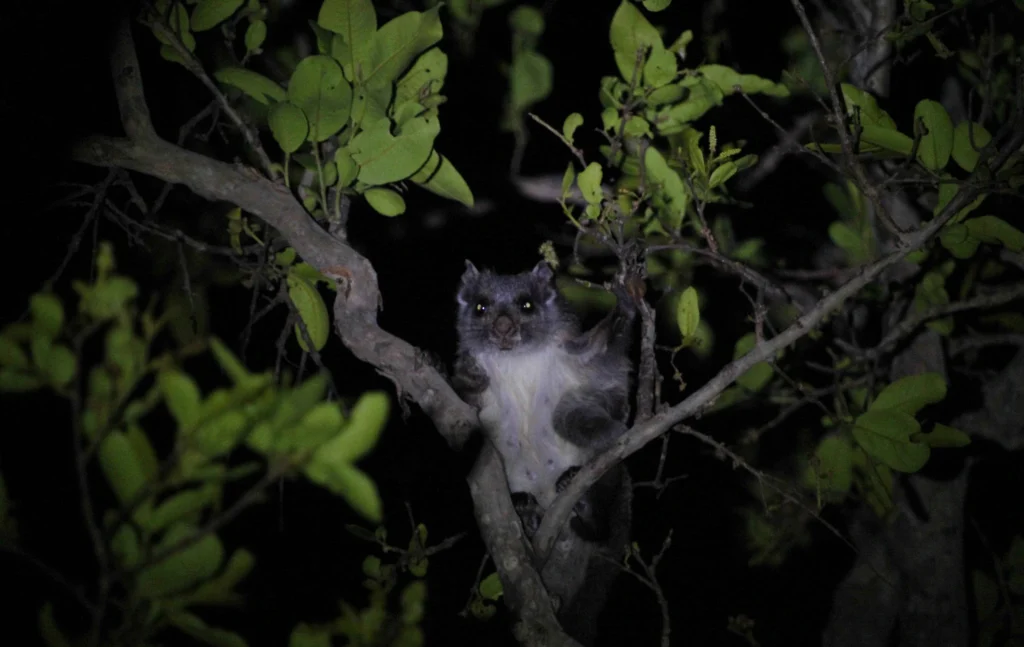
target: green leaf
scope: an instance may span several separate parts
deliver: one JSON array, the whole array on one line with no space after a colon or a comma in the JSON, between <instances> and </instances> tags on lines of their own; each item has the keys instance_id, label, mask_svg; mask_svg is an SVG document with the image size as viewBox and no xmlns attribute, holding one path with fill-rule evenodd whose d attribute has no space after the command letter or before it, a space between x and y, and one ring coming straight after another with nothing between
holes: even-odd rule
<instances>
[{"instance_id":1,"label":"green leaf","mask_svg":"<svg viewBox=\"0 0 1024 647\"><path fill-rule=\"evenodd\" d=\"M815 451L817 466L809 466L809 470L805 475L804 484L811 489L815 489L819 487L832 493L845 494L851 489L853 473L852 445L847 435L829 435L822 439Z\"/></svg>"},{"instance_id":2,"label":"green leaf","mask_svg":"<svg viewBox=\"0 0 1024 647\"><path fill-rule=\"evenodd\" d=\"M199 617L184 610L172 608L166 612L167 622L184 633L201 642L216 647L247 647L246 641L239 635L228 630L209 626Z\"/></svg>"},{"instance_id":3,"label":"green leaf","mask_svg":"<svg viewBox=\"0 0 1024 647\"><path fill-rule=\"evenodd\" d=\"M402 620L405 625L416 625L421 622L424 614L427 590L425 581L420 580L414 580L408 584L401 594ZM421 577L425 576L426 560L423 560L423 574L416 576ZM423 644L420 640L416 645ZM407 644L403 647L412 647Z\"/></svg>"},{"instance_id":4,"label":"green leaf","mask_svg":"<svg viewBox=\"0 0 1024 647\"><path fill-rule=\"evenodd\" d=\"M648 11L657 12L664 10L671 4L671 0L643 0L643 5Z\"/></svg>"},{"instance_id":5,"label":"green leaf","mask_svg":"<svg viewBox=\"0 0 1024 647\"><path fill-rule=\"evenodd\" d=\"M846 252L848 256L848 261L851 266L860 265L871 258L870 246L848 223L840 221L832 222L828 229L829 236L835 244Z\"/></svg>"},{"instance_id":6,"label":"green leaf","mask_svg":"<svg viewBox=\"0 0 1024 647\"><path fill-rule=\"evenodd\" d=\"M277 430L282 430L298 424L306 415L322 402L327 383L327 375L323 373L317 373L281 396L270 420L271 426Z\"/></svg>"},{"instance_id":7,"label":"green leaf","mask_svg":"<svg viewBox=\"0 0 1024 647\"><path fill-rule=\"evenodd\" d=\"M243 4L244 0L201 0L193 11L191 18L191 31L199 32L211 29L227 19Z\"/></svg>"},{"instance_id":8,"label":"green leaf","mask_svg":"<svg viewBox=\"0 0 1024 647\"><path fill-rule=\"evenodd\" d=\"M7 334L2 334L0 337L0 366L16 369L26 369L31 365L28 357L17 341Z\"/></svg>"},{"instance_id":9,"label":"green leaf","mask_svg":"<svg viewBox=\"0 0 1024 647\"><path fill-rule=\"evenodd\" d=\"M392 189L383 187L371 187L362 194L373 209L382 215L392 217L404 213L406 206L405 202L400 194Z\"/></svg>"},{"instance_id":10,"label":"green leaf","mask_svg":"<svg viewBox=\"0 0 1024 647\"><path fill-rule=\"evenodd\" d=\"M516 54L509 69L509 111L512 116L518 116L522 111L544 99L551 93L553 73L551 62L544 56L533 50L525 50Z\"/></svg>"},{"instance_id":11,"label":"green leaf","mask_svg":"<svg viewBox=\"0 0 1024 647\"><path fill-rule=\"evenodd\" d=\"M726 161L717 167L710 175L708 183L708 187L711 189L715 188L725 183L735 175L738 169L735 163L731 161Z\"/></svg>"},{"instance_id":12,"label":"green leaf","mask_svg":"<svg viewBox=\"0 0 1024 647\"><path fill-rule=\"evenodd\" d=\"M969 445L972 442L970 436L960 430L940 423L936 423L932 431L921 435L921 439L931 447L961 447Z\"/></svg>"},{"instance_id":13,"label":"green leaf","mask_svg":"<svg viewBox=\"0 0 1024 647\"><path fill-rule=\"evenodd\" d=\"M329 42L324 53L328 54L334 58L341 66L346 79L350 81L354 87L359 87L361 83L356 75L352 59L352 49L347 42L344 36L340 34L332 34L328 31L325 32L329 35ZM365 60L359 68L362 69L366 64ZM372 36L369 41L372 42Z\"/></svg>"},{"instance_id":14,"label":"green leaf","mask_svg":"<svg viewBox=\"0 0 1024 647\"><path fill-rule=\"evenodd\" d=\"M80 282L73 284L82 297L79 306L80 310L97 320L105 320L119 316L124 312L128 304L138 293L137 285L130 278L119 276L112 276L98 282L91 286L85 286Z\"/></svg>"},{"instance_id":15,"label":"green leaf","mask_svg":"<svg viewBox=\"0 0 1024 647\"><path fill-rule=\"evenodd\" d=\"M878 410L873 408L857 417L853 431L854 438L866 452L894 470L910 473L920 470L926 463L930 455L930 447L926 444L912 441L909 439L920 431L920 426L911 414L902 409L892 408Z\"/></svg>"},{"instance_id":16,"label":"green leaf","mask_svg":"<svg viewBox=\"0 0 1024 647\"><path fill-rule=\"evenodd\" d=\"M349 186L355 181L358 174L358 166L347 148L339 148L335 154L335 162L339 179L339 187L344 188Z\"/></svg>"},{"instance_id":17,"label":"green leaf","mask_svg":"<svg viewBox=\"0 0 1024 647\"><path fill-rule=\"evenodd\" d=\"M165 500L148 515L140 521L140 526L145 530L151 533L156 533L179 521L198 521L198 515L206 508L216 503L219 497L220 488L205 486L200 488L195 488L181 491Z\"/></svg>"},{"instance_id":18,"label":"green leaf","mask_svg":"<svg viewBox=\"0 0 1024 647\"><path fill-rule=\"evenodd\" d=\"M691 76L681 81L679 85L689 90L686 100L668 109L668 116L680 124L688 123L700 118L712 108L721 105L724 95L718 85L705 78L696 76ZM659 131L666 132L663 126L659 124Z\"/></svg>"},{"instance_id":19,"label":"green leaf","mask_svg":"<svg viewBox=\"0 0 1024 647\"><path fill-rule=\"evenodd\" d=\"M332 187L338 179L337 165L328 163L323 165L322 168L323 175L322 184L326 187Z\"/></svg>"},{"instance_id":20,"label":"green leaf","mask_svg":"<svg viewBox=\"0 0 1024 647\"><path fill-rule=\"evenodd\" d=\"M940 374L933 372L927 372L902 378L886 386L869 406L869 411L876 412L893 410L913 415L926 405L939 402L946 396L946 383Z\"/></svg>"},{"instance_id":21,"label":"green leaf","mask_svg":"<svg viewBox=\"0 0 1024 647\"><path fill-rule=\"evenodd\" d=\"M155 479L158 474L159 464L154 450L146 435L137 424L129 424L125 433L125 438L129 443L135 456L141 470L146 480Z\"/></svg>"},{"instance_id":22,"label":"green leaf","mask_svg":"<svg viewBox=\"0 0 1024 647\"><path fill-rule=\"evenodd\" d=\"M869 465L867 453L858 446L853 450L854 462L866 475L863 483L865 500L879 518L885 518L894 507L893 496L893 469L880 462L873 462Z\"/></svg>"},{"instance_id":23,"label":"green leaf","mask_svg":"<svg viewBox=\"0 0 1024 647\"><path fill-rule=\"evenodd\" d=\"M64 309L62 303L54 294L47 292L42 292L31 295L29 303L33 321L33 328L35 332L42 334L51 339L55 339L60 333L64 319Z\"/></svg>"},{"instance_id":24,"label":"green leaf","mask_svg":"<svg viewBox=\"0 0 1024 647\"><path fill-rule=\"evenodd\" d=\"M136 335L130 326L123 322L110 328L106 336L105 353L108 366L116 368L116 372L122 384L129 385L141 376L147 352L145 342Z\"/></svg>"},{"instance_id":25,"label":"green leaf","mask_svg":"<svg viewBox=\"0 0 1024 647\"><path fill-rule=\"evenodd\" d=\"M684 30L680 35L668 48L670 50L681 56L686 56L686 48L690 42L692 42L694 36L692 30Z\"/></svg>"},{"instance_id":26,"label":"green leaf","mask_svg":"<svg viewBox=\"0 0 1024 647\"><path fill-rule=\"evenodd\" d=\"M289 82L288 91L288 99L305 113L309 123L309 140L316 142L322 141L335 134L343 127L350 117L352 108L352 88L345 79L338 63L328 56L314 55L303 59L296 67Z\"/></svg>"},{"instance_id":27,"label":"green leaf","mask_svg":"<svg viewBox=\"0 0 1024 647\"><path fill-rule=\"evenodd\" d=\"M352 122L359 125L363 131L386 126L390 128L393 120L389 117L388 106L392 104L393 84L386 84L382 86L356 86L360 89L355 94L352 106ZM397 117L404 118L419 116L423 113L405 114L407 107L401 106L403 114L396 114ZM396 113L400 112L396 107Z\"/></svg>"},{"instance_id":28,"label":"green leaf","mask_svg":"<svg viewBox=\"0 0 1024 647\"><path fill-rule=\"evenodd\" d=\"M962 259L966 259L972 257L976 252L981 241L971 236L966 224L962 223L957 223L948 226L943 229L940 234L940 242L955 258Z\"/></svg>"},{"instance_id":29,"label":"green leaf","mask_svg":"<svg viewBox=\"0 0 1024 647\"><path fill-rule=\"evenodd\" d=\"M684 89L678 84L672 84L670 85L665 85L654 90L647 95L647 102L648 106L658 106L666 104L674 104L681 100L685 93Z\"/></svg>"},{"instance_id":30,"label":"green leaf","mask_svg":"<svg viewBox=\"0 0 1024 647\"><path fill-rule=\"evenodd\" d=\"M312 283L293 272L289 272L287 279L289 297L294 305L316 350L321 350L326 343L329 335L330 323L326 306L319 292ZM301 328L296 323L295 331L298 343L304 351L309 352L305 337L302 333Z\"/></svg>"},{"instance_id":31,"label":"green leaf","mask_svg":"<svg viewBox=\"0 0 1024 647\"><path fill-rule=\"evenodd\" d=\"M260 103L266 105L270 104L268 97L277 101L284 101L286 97L286 91L274 81L260 74L241 67L227 67L217 70L213 76L222 83L236 87Z\"/></svg>"},{"instance_id":32,"label":"green leaf","mask_svg":"<svg viewBox=\"0 0 1024 647\"><path fill-rule=\"evenodd\" d=\"M258 52L266 38L267 32L267 27L265 21L261 20L255 20L250 23L245 34L244 41L248 52Z\"/></svg>"},{"instance_id":33,"label":"green leaf","mask_svg":"<svg viewBox=\"0 0 1024 647\"><path fill-rule=\"evenodd\" d=\"M952 177L947 174L942 174L942 182L940 182L938 189L938 199L933 211L933 215L938 215L944 209L960 190L960 186ZM962 222L965 217L975 210L987 198L988 194L984 193L973 200L966 206L959 211L949 222L954 224Z\"/></svg>"},{"instance_id":34,"label":"green leaf","mask_svg":"<svg viewBox=\"0 0 1024 647\"><path fill-rule=\"evenodd\" d=\"M561 183L561 199L564 200L568 198L571 193L572 187L576 178L575 170L571 161L568 164Z\"/></svg>"},{"instance_id":35,"label":"green leaf","mask_svg":"<svg viewBox=\"0 0 1024 647\"><path fill-rule=\"evenodd\" d=\"M623 130L624 134L629 137L642 137L653 138L649 123L641 116L633 115L626 123Z\"/></svg>"},{"instance_id":36,"label":"green leaf","mask_svg":"<svg viewBox=\"0 0 1024 647\"><path fill-rule=\"evenodd\" d=\"M189 446L199 452L202 456L212 458L226 454L236 447L242 440L246 432L251 428L252 422L242 411L230 410L206 419L191 435L189 439Z\"/></svg>"},{"instance_id":37,"label":"green leaf","mask_svg":"<svg viewBox=\"0 0 1024 647\"><path fill-rule=\"evenodd\" d=\"M983 242L993 244L1001 244L1012 251L1017 252L1024 251L1024 233L998 217L990 215L970 219L964 223L971 236Z\"/></svg>"},{"instance_id":38,"label":"green leaf","mask_svg":"<svg viewBox=\"0 0 1024 647\"><path fill-rule=\"evenodd\" d=\"M298 424L291 427L281 434L274 446L277 450L290 452L315 449L337 435L344 425L344 421L338 403L326 402L318 403L302 417Z\"/></svg>"},{"instance_id":39,"label":"green leaf","mask_svg":"<svg viewBox=\"0 0 1024 647\"><path fill-rule=\"evenodd\" d=\"M766 386L774 375L774 368L767 362L762 361L755 364L736 380L738 385L751 392L758 392ZM735 345L733 359L738 359L749 353L756 346L756 334L748 333L740 338Z\"/></svg>"},{"instance_id":40,"label":"green leaf","mask_svg":"<svg viewBox=\"0 0 1024 647\"><path fill-rule=\"evenodd\" d=\"M201 395L197 385L189 375L174 369L167 369L160 372L157 379L158 386L170 411L182 429L191 429L196 423L199 417L201 401Z\"/></svg>"},{"instance_id":41,"label":"green leaf","mask_svg":"<svg viewBox=\"0 0 1024 647\"><path fill-rule=\"evenodd\" d=\"M126 523L121 525L114 532L110 544L111 552L117 563L126 568L133 568L138 565L142 557L138 534L134 526Z\"/></svg>"},{"instance_id":42,"label":"green leaf","mask_svg":"<svg viewBox=\"0 0 1024 647\"><path fill-rule=\"evenodd\" d=\"M44 385L43 382L38 376L22 373L14 369L4 368L0 370L0 392L17 393L24 393L28 391L33 391Z\"/></svg>"},{"instance_id":43,"label":"green leaf","mask_svg":"<svg viewBox=\"0 0 1024 647\"><path fill-rule=\"evenodd\" d=\"M748 94L760 93L776 97L789 97L789 90L785 85L776 83L758 76L750 74L740 74L731 68L721 65L714 64L701 66L696 70L706 78L713 82L724 95L732 95L738 85L741 91Z\"/></svg>"},{"instance_id":44,"label":"green leaf","mask_svg":"<svg viewBox=\"0 0 1024 647\"><path fill-rule=\"evenodd\" d=\"M913 151L913 139L897 130L877 125L866 124L861 126L860 142L865 143L906 156ZM871 148L861 145L862 150Z\"/></svg>"},{"instance_id":45,"label":"green leaf","mask_svg":"<svg viewBox=\"0 0 1024 647\"><path fill-rule=\"evenodd\" d=\"M429 97L440 94L448 68L448 56L438 48L431 48L418 57L410 69L401 78L396 85L394 104L400 106L411 101L422 101Z\"/></svg>"},{"instance_id":46,"label":"green leaf","mask_svg":"<svg viewBox=\"0 0 1024 647\"><path fill-rule=\"evenodd\" d=\"M283 151L288 154L294 153L306 139L309 131L309 124L303 111L292 103L285 101L275 103L268 112L268 123L275 139Z\"/></svg>"},{"instance_id":47,"label":"green leaf","mask_svg":"<svg viewBox=\"0 0 1024 647\"><path fill-rule=\"evenodd\" d=\"M48 352L44 369L51 385L57 388L61 388L69 384L75 375L77 367L77 358L66 346L58 344L52 346Z\"/></svg>"},{"instance_id":48,"label":"green leaf","mask_svg":"<svg viewBox=\"0 0 1024 647\"><path fill-rule=\"evenodd\" d=\"M950 303L950 298L945 286L946 275L939 271L934 270L926 273L915 288L913 307L915 312L919 313L924 312L933 307L941 306ZM946 317L941 319L929 321L925 326L943 335L948 335L953 331L954 323L951 317Z\"/></svg>"},{"instance_id":49,"label":"green leaf","mask_svg":"<svg viewBox=\"0 0 1024 647\"><path fill-rule=\"evenodd\" d=\"M677 304L676 315L676 319L682 338L684 341L696 334L700 319L698 296L694 287L690 286L685 289L680 296Z\"/></svg>"},{"instance_id":50,"label":"green leaf","mask_svg":"<svg viewBox=\"0 0 1024 647\"><path fill-rule=\"evenodd\" d=\"M439 5L424 12L407 12L393 19L380 28L374 36L369 54L369 62L361 77L363 81L381 86L386 85L398 79L418 55L438 42L443 37L443 29L438 15Z\"/></svg>"},{"instance_id":51,"label":"green leaf","mask_svg":"<svg viewBox=\"0 0 1024 647\"><path fill-rule=\"evenodd\" d=\"M574 112L567 117L563 123L562 132L566 140L571 144L574 142L574 134L576 129L585 121L580 113Z\"/></svg>"},{"instance_id":52,"label":"green leaf","mask_svg":"<svg viewBox=\"0 0 1024 647\"><path fill-rule=\"evenodd\" d=\"M293 630L290 635L289 640L288 647L331 647L331 633L330 629L325 627L315 626L300 622Z\"/></svg>"},{"instance_id":53,"label":"green leaf","mask_svg":"<svg viewBox=\"0 0 1024 647\"><path fill-rule=\"evenodd\" d=\"M522 5L517 7L509 14L509 24L512 30L528 36L538 37L544 32L544 20L543 13L539 10L533 7Z\"/></svg>"},{"instance_id":54,"label":"green leaf","mask_svg":"<svg viewBox=\"0 0 1024 647\"><path fill-rule=\"evenodd\" d=\"M577 183L585 200L590 204L599 204L603 195L601 187L602 171L601 165L593 161L581 172L577 175Z\"/></svg>"},{"instance_id":55,"label":"green leaf","mask_svg":"<svg viewBox=\"0 0 1024 647\"><path fill-rule=\"evenodd\" d=\"M668 215L672 231L677 231L681 225L689 201L689 197L685 185L676 170L672 169L660 152L653 146L649 146L645 152L644 160L648 181L657 191L661 198L662 203L661 207Z\"/></svg>"},{"instance_id":56,"label":"green leaf","mask_svg":"<svg viewBox=\"0 0 1024 647\"><path fill-rule=\"evenodd\" d=\"M312 480L344 498L355 511L371 521L378 522L382 521L382 504L375 484L367 475L351 465L330 463L314 458L306 468L306 475Z\"/></svg>"},{"instance_id":57,"label":"green leaf","mask_svg":"<svg viewBox=\"0 0 1024 647\"><path fill-rule=\"evenodd\" d=\"M457 201L468 207L472 207L474 203L474 197L466 181L448 159L443 155L438 154L435 149L432 153L426 164L409 179L431 192L442 197Z\"/></svg>"},{"instance_id":58,"label":"green leaf","mask_svg":"<svg viewBox=\"0 0 1024 647\"><path fill-rule=\"evenodd\" d=\"M41 607L38 618L38 625L40 636L48 647L72 647L72 642L57 625L51 602L47 602Z\"/></svg>"},{"instance_id":59,"label":"green leaf","mask_svg":"<svg viewBox=\"0 0 1024 647\"><path fill-rule=\"evenodd\" d=\"M759 362L754 365L747 371L737 379L737 384L752 392L758 392L766 386L772 378L774 374L774 370L772 366L766 362Z\"/></svg>"},{"instance_id":60,"label":"green leaf","mask_svg":"<svg viewBox=\"0 0 1024 647\"><path fill-rule=\"evenodd\" d=\"M209 340L210 348L217 362L232 381L236 384L242 384L250 381L254 378L252 375L232 352L218 338L214 337Z\"/></svg>"},{"instance_id":61,"label":"green leaf","mask_svg":"<svg viewBox=\"0 0 1024 647\"><path fill-rule=\"evenodd\" d=\"M503 595L503 588L497 572L490 574L481 581L479 587L480 594L486 599L491 600L497 600Z\"/></svg>"},{"instance_id":62,"label":"green leaf","mask_svg":"<svg viewBox=\"0 0 1024 647\"><path fill-rule=\"evenodd\" d=\"M204 583L187 595L188 604L224 604L241 602L238 595L232 589L251 572L255 564L255 560L251 552L243 548L237 550L232 554L224 568L218 575Z\"/></svg>"},{"instance_id":63,"label":"green leaf","mask_svg":"<svg viewBox=\"0 0 1024 647\"><path fill-rule=\"evenodd\" d=\"M762 252L765 242L763 239L755 238L753 239L748 239L737 244L736 247L729 252L729 257L748 264L759 265L764 264L764 258Z\"/></svg>"},{"instance_id":64,"label":"green leaf","mask_svg":"<svg viewBox=\"0 0 1024 647\"><path fill-rule=\"evenodd\" d=\"M423 116L412 119L404 125L397 136L391 134L387 121L378 122L369 129L363 131L353 139L349 146L353 158L360 166L358 179L370 185L381 185L406 179L415 173L428 159L432 150L434 140L441 129L437 117Z\"/></svg>"},{"instance_id":65,"label":"green leaf","mask_svg":"<svg viewBox=\"0 0 1024 647\"><path fill-rule=\"evenodd\" d=\"M374 447L386 423L389 407L389 398L382 392L367 392L362 395L350 414L349 421L340 432L317 449L313 459L335 465L350 464L360 459Z\"/></svg>"},{"instance_id":66,"label":"green leaf","mask_svg":"<svg viewBox=\"0 0 1024 647\"><path fill-rule=\"evenodd\" d=\"M145 484L145 478L142 466L135 454L130 443L122 432L116 430L111 432L101 441L98 452L98 458L100 466L118 499L121 504L129 504Z\"/></svg>"},{"instance_id":67,"label":"green leaf","mask_svg":"<svg viewBox=\"0 0 1024 647\"><path fill-rule=\"evenodd\" d=\"M643 81L646 86L653 88L659 88L666 85L675 79L677 71L677 58L675 53L664 48L660 40L652 45L652 49L643 69Z\"/></svg>"},{"instance_id":68,"label":"green leaf","mask_svg":"<svg viewBox=\"0 0 1024 647\"><path fill-rule=\"evenodd\" d=\"M38 334L32 334L29 345L33 363L38 370L45 374L50 350L53 346L53 340L44 335Z\"/></svg>"},{"instance_id":69,"label":"green leaf","mask_svg":"<svg viewBox=\"0 0 1024 647\"><path fill-rule=\"evenodd\" d=\"M991 141L991 134L979 123L967 121L963 121L956 126L953 135L952 157L960 167L969 172L973 172L978 162L980 150Z\"/></svg>"},{"instance_id":70,"label":"green leaf","mask_svg":"<svg viewBox=\"0 0 1024 647\"><path fill-rule=\"evenodd\" d=\"M940 170L945 167L949 160L953 146L953 128L951 120L947 112L938 102L931 100L922 100L916 106L914 115L916 132L918 122L922 122L927 132L921 135L916 158L927 168L934 171Z\"/></svg>"},{"instance_id":71,"label":"green leaf","mask_svg":"<svg viewBox=\"0 0 1024 647\"><path fill-rule=\"evenodd\" d=\"M872 125L891 130L898 130L894 120L885 111L880 108L872 95L844 82L841 86L847 113L863 126Z\"/></svg>"},{"instance_id":72,"label":"green leaf","mask_svg":"<svg viewBox=\"0 0 1024 647\"><path fill-rule=\"evenodd\" d=\"M371 52L377 27L377 17L371 0L325 0L321 7L317 21L320 26L343 36L343 50L333 54L343 62L350 62L357 68L353 79L362 77L359 72L369 64Z\"/></svg>"},{"instance_id":73,"label":"green leaf","mask_svg":"<svg viewBox=\"0 0 1024 647\"><path fill-rule=\"evenodd\" d=\"M224 549L220 540L215 533L207 533L199 539L140 571L136 582L138 593L147 598L159 598L186 590L196 584L213 576L220 567L224 559ZM156 547L156 553L172 550L200 531L196 526L184 523L178 523L171 526Z\"/></svg>"},{"instance_id":74,"label":"green leaf","mask_svg":"<svg viewBox=\"0 0 1024 647\"><path fill-rule=\"evenodd\" d=\"M633 79L634 71L637 67L638 52L653 47L655 43L662 45L661 37L657 31L630 0L623 0L613 16L610 28L610 40L614 53L614 57L622 79L628 82ZM644 69L642 58L640 69Z\"/></svg>"},{"instance_id":75,"label":"green leaf","mask_svg":"<svg viewBox=\"0 0 1024 647\"><path fill-rule=\"evenodd\" d=\"M697 174L703 176L706 172L706 165L703 151L700 146L700 140L704 134L695 129L687 127L681 134L685 144L682 151L686 160Z\"/></svg>"}]
</instances>

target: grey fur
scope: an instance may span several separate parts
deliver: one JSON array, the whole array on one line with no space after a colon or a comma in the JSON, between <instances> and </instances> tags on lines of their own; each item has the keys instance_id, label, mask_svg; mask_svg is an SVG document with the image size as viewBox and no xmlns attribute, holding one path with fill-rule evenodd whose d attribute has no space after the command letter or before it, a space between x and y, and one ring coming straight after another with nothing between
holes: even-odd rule
<instances>
[{"instance_id":1,"label":"grey fur","mask_svg":"<svg viewBox=\"0 0 1024 647\"><path fill-rule=\"evenodd\" d=\"M613 312L590 331L580 334L578 321L555 288L553 271L543 261L530 271L512 276L479 271L468 260L457 295L459 343L453 382L463 397L478 409L483 430L501 454L512 496L528 537L532 537L543 514L581 466L612 443L627 429L630 364L627 352L635 311L625 293L617 293L619 302ZM629 542L631 487L624 465L610 471L584 495L575 507L568 529L563 530L540 574L551 594L557 597L559 618L567 632L583 644L593 643L598 616L617 572L616 564Z\"/></svg>"}]
</instances>

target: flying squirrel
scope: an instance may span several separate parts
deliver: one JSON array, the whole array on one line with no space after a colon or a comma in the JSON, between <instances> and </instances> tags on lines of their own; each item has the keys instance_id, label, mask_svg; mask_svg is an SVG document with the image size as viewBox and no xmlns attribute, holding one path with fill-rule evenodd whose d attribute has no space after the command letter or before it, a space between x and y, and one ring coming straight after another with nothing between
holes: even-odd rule
<instances>
[{"instance_id":1,"label":"flying squirrel","mask_svg":"<svg viewBox=\"0 0 1024 647\"><path fill-rule=\"evenodd\" d=\"M458 343L453 382L460 395L478 410L482 431L501 456L512 499L528 539L535 535L545 511L583 465L609 446L628 429L631 363L628 356L636 310L633 296L618 283L613 289L619 301L613 310L591 330L581 333L579 322L555 286L553 269L543 260L530 271L512 275L480 271L468 260L456 297ZM556 614L567 633L586 646L594 643L598 618L619 569L616 565L628 545L631 519L631 483L625 467L620 464L608 472L577 501L567 527L562 530L539 574L556 604Z\"/></svg>"}]
</instances>

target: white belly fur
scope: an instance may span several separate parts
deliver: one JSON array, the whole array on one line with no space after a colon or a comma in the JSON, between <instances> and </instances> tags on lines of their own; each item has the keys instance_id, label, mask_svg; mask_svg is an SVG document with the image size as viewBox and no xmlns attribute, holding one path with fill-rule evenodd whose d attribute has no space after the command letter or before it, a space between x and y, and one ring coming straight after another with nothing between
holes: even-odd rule
<instances>
[{"instance_id":1,"label":"white belly fur","mask_svg":"<svg viewBox=\"0 0 1024 647\"><path fill-rule=\"evenodd\" d=\"M554 498L556 481L567 468L584 463L586 457L582 449L560 438L552 426L552 415L563 395L579 386L578 369L573 358L560 349L550 347L540 351L525 353L493 351L476 358L489 377L489 388L481 395L480 421L502 456L511 492L526 492L534 495L545 510Z\"/></svg>"}]
</instances>

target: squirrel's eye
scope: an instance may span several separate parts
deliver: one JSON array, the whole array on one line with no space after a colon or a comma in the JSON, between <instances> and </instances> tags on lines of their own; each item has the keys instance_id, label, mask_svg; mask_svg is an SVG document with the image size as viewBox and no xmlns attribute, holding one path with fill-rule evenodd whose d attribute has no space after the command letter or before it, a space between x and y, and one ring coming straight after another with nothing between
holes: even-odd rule
<instances>
[{"instance_id":1,"label":"squirrel's eye","mask_svg":"<svg viewBox=\"0 0 1024 647\"><path fill-rule=\"evenodd\" d=\"M488 305L486 301L480 301L475 304L474 310L474 314L479 316L485 314L488 308Z\"/></svg>"},{"instance_id":2,"label":"squirrel's eye","mask_svg":"<svg viewBox=\"0 0 1024 647\"><path fill-rule=\"evenodd\" d=\"M534 310L534 304L532 300L528 299L524 299L519 303L520 308L523 313L532 313Z\"/></svg>"}]
</instances>

